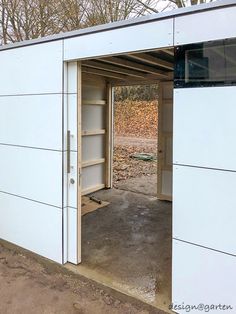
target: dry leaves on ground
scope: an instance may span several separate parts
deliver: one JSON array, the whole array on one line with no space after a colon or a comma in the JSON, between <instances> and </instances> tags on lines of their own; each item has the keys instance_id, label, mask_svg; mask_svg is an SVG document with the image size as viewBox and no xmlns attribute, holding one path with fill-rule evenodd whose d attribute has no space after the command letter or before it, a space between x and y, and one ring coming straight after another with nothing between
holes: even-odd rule
<instances>
[{"instance_id":1,"label":"dry leaves on ground","mask_svg":"<svg viewBox=\"0 0 236 314\"><path fill-rule=\"evenodd\" d=\"M147 161L139 160L132 158L132 154L137 153L150 153L156 156L156 145L151 147L150 146L140 146L116 145L114 149L113 170L114 176L113 174L114 185L116 188L116 183L122 180L125 180L131 178L140 177L144 175L148 176L157 173L157 161L155 160L151 161Z\"/></svg>"},{"instance_id":2,"label":"dry leaves on ground","mask_svg":"<svg viewBox=\"0 0 236 314\"><path fill-rule=\"evenodd\" d=\"M155 138L157 135L157 101L151 101L147 102L143 101L129 101L128 100L121 102L115 102L115 117L114 121L115 129L115 134L123 136L132 136L146 138Z\"/></svg>"}]
</instances>

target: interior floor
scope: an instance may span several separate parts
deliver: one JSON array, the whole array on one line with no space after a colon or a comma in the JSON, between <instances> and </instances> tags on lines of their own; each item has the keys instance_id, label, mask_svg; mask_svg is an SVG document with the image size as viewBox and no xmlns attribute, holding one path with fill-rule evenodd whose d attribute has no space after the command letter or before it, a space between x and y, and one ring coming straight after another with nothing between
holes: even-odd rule
<instances>
[{"instance_id":1,"label":"interior floor","mask_svg":"<svg viewBox=\"0 0 236 314\"><path fill-rule=\"evenodd\" d=\"M159 201L154 197L128 191L113 189L102 190L92 194L99 199L109 202L108 206L98 209L82 217L82 264L75 266L79 273L122 292L142 300L160 309L167 310L170 303L171 285L171 202Z\"/></svg>"}]
</instances>

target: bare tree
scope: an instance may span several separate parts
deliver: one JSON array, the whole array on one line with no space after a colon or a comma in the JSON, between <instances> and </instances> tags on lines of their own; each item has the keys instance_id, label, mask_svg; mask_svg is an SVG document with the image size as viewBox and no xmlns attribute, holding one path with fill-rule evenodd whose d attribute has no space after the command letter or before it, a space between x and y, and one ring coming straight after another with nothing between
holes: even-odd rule
<instances>
[{"instance_id":1,"label":"bare tree","mask_svg":"<svg viewBox=\"0 0 236 314\"><path fill-rule=\"evenodd\" d=\"M141 3L136 0L90 0L88 5L86 9L86 18L85 23L87 26L107 23L126 19L143 15L147 12L147 8ZM148 4L152 6L153 0L147 0Z\"/></svg>"},{"instance_id":2,"label":"bare tree","mask_svg":"<svg viewBox=\"0 0 236 314\"><path fill-rule=\"evenodd\" d=\"M186 7L194 5L202 4L203 3L207 3L215 1L216 0L157 0L151 5L144 0L136 0L139 4L143 5L149 12L159 13L161 11L172 8L172 9L177 8ZM165 5L162 4L166 3L165 4Z\"/></svg>"},{"instance_id":3,"label":"bare tree","mask_svg":"<svg viewBox=\"0 0 236 314\"><path fill-rule=\"evenodd\" d=\"M215 1L213 0L0 0L0 43L2 44L40 37L90 26L112 22L140 16L164 10L167 8L182 7L201 3Z\"/></svg>"}]
</instances>

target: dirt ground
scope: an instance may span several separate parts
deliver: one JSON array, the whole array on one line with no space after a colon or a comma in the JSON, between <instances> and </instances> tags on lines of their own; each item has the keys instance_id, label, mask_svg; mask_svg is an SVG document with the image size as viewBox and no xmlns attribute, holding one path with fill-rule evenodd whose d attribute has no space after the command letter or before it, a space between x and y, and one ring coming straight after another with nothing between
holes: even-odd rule
<instances>
[{"instance_id":1,"label":"dirt ground","mask_svg":"<svg viewBox=\"0 0 236 314\"><path fill-rule=\"evenodd\" d=\"M68 314L72 313L87 314L104 314L108 313L113 314L133 314L163 313L121 294L110 289L106 288L80 276L73 274L61 266L44 259L38 257L21 249L17 249L13 246L9 246L0 241L0 313L9 314L51 314L55 313L60 314Z\"/></svg>"},{"instance_id":2,"label":"dirt ground","mask_svg":"<svg viewBox=\"0 0 236 314\"><path fill-rule=\"evenodd\" d=\"M146 176L148 177L157 174L157 160L155 159L152 161L148 161L138 160L131 157L135 153L148 153L152 154L156 159L157 155L157 138L151 138L151 139L127 136L122 136L116 135L114 145L113 171L114 188L120 187L120 182L128 179L141 177Z\"/></svg>"}]
</instances>

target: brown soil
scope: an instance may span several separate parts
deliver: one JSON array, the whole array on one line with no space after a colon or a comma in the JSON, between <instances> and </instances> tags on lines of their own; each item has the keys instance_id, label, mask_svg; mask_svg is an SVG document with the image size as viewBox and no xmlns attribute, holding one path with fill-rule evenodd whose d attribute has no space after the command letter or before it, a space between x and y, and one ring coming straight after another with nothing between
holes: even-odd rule
<instances>
[{"instance_id":1,"label":"brown soil","mask_svg":"<svg viewBox=\"0 0 236 314\"><path fill-rule=\"evenodd\" d=\"M140 314L157 313L164 313L156 310L137 301L128 302L126 297L110 289L110 290L89 280L71 273L61 266L44 259L39 258L22 250L16 249L13 245L10 249L0 242L0 313L9 314L32 314L54 314L52 313L63 314L77 313L84 314L119 314L129 314L136 313Z\"/></svg>"}]
</instances>

